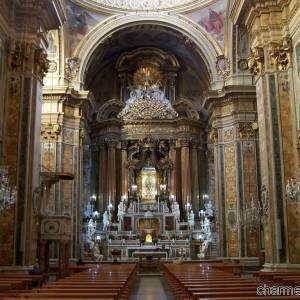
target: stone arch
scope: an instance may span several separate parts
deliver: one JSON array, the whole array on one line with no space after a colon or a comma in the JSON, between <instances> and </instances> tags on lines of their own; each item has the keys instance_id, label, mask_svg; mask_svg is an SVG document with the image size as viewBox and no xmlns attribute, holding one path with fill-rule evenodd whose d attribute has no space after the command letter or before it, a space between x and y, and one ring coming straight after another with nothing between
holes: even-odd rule
<instances>
[{"instance_id":1,"label":"stone arch","mask_svg":"<svg viewBox=\"0 0 300 300\"><path fill-rule=\"evenodd\" d=\"M185 116L186 115L187 118L195 120L200 120L199 115L192 102L187 99L181 98L180 99L173 104L173 105L175 109L178 113L180 115L182 115L183 112Z\"/></svg>"},{"instance_id":2,"label":"stone arch","mask_svg":"<svg viewBox=\"0 0 300 300\"><path fill-rule=\"evenodd\" d=\"M112 99L103 104L100 108L97 113L97 118L96 116L97 121L101 121L106 120L112 118L111 115L113 113L117 114L116 115L121 111L124 106L123 105L119 100L113 99Z\"/></svg>"},{"instance_id":3,"label":"stone arch","mask_svg":"<svg viewBox=\"0 0 300 300\"><path fill-rule=\"evenodd\" d=\"M210 76L210 81L213 82L217 80L216 58L224 53L218 43L203 29L197 24L191 20L183 16L158 13L139 13L134 14L113 16L100 23L85 36L73 53L73 57L78 57L80 62L80 67L75 80L74 84L79 84L78 88L82 88L85 80L85 74L91 62L93 54L99 45L100 45L109 37L114 33L122 29L128 28L135 25L142 24L148 24L159 25L173 29L183 34L196 45L198 51L204 61Z\"/></svg>"}]
</instances>

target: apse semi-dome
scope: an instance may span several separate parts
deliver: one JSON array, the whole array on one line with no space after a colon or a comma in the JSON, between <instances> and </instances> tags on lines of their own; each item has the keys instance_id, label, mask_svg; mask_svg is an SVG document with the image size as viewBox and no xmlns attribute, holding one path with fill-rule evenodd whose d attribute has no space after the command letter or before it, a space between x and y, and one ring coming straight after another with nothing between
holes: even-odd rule
<instances>
[{"instance_id":1,"label":"apse semi-dome","mask_svg":"<svg viewBox=\"0 0 300 300\"><path fill-rule=\"evenodd\" d=\"M202 5L206 5L214 0L76 0L75 2L88 6L92 7L95 9L113 10L124 11L147 11L170 10L190 10L194 8Z\"/></svg>"}]
</instances>

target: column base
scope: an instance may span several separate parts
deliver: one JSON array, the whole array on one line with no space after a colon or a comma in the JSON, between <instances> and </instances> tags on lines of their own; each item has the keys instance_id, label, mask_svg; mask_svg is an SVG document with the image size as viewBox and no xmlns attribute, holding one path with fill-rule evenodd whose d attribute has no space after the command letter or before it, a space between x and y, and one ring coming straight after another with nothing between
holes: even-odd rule
<instances>
[{"instance_id":1,"label":"column base","mask_svg":"<svg viewBox=\"0 0 300 300\"><path fill-rule=\"evenodd\" d=\"M236 262L243 266L244 267L258 267L260 266L260 262L259 257L216 257L224 261L232 262Z\"/></svg>"},{"instance_id":2,"label":"column base","mask_svg":"<svg viewBox=\"0 0 300 300\"><path fill-rule=\"evenodd\" d=\"M283 263L277 264L265 263L263 266L262 272L273 272L278 271L285 272L294 272L292 271L299 272L300 270L300 264L295 264Z\"/></svg>"}]
</instances>

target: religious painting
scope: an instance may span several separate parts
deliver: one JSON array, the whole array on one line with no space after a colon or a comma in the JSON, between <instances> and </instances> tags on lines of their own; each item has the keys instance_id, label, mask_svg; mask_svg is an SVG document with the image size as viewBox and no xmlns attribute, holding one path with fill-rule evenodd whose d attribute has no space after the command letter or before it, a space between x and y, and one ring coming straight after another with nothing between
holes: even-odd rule
<instances>
[{"instance_id":1,"label":"religious painting","mask_svg":"<svg viewBox=\"0 0 300 300\"><path fill-rule=\"evenodd\" d=\"M69 46L72 53L77 45L86 34L94 27L99 23L107 17L107 16L91 12L79 6L68 0L66 3L67 25L69 36L69 40L70 44Z\"/></svg>"},{"instance_id":2,"label":"religious painting","mask_svg":"<svg viewBox=\"0 0 300 300\"><path fill-rule=\"evenodd\" d=\"M250 52L249 43L249 38L247 30L248 29L244 26L242 26L238 28L238 41L237 45L238 49L238 55L240 59L245 59L249 56Z\"/></svg>"},{"instance_id":3,"label":"religious painting","mask_svg":"<svg viewBox=\"0 0 300 300\"><path fill-rule=\"evenodd\" d=\"M148 168L148 167L142 169L140 175L140 186L139 190L142 198L142 203L153 203L155 202L155 198L157 194L157 172L155 168Z\"/></svg>"},{"instance_id":4,"label":"religious painting","mask_svg":"<svg viewBox=\"0 0 300 300\"><path fill-rule=\"evenodd\" d=\"M59 42L58 31L56 30L52 30L48 32L47 36L48 44L47 53L49 58L55 58L58 54Z\"/></svg>"},{"instance_id":5,"label":"religious painting","mask_svg":"<svg viewBox=\"0 0 300 300\"><path fill-rule=\"evenodd\" d=\"M175 221L174 216L165 216L165 230L167 231L171 231L175 230Z\"/></svg>"},{"instance_id":6,"label":"religious painting","mask_svg":"<svg viewBox=\"0 0 300 300\"><path fill-rule=\"evenodd\" d=\"M298 76L300 76L300 42L296 45L295 50L296 56L297 66Z\"/></svg>"},{"instance_id":7,"label":"religious painting","mask_svg":"<svg viewBox=\"0 0 300 300\"><path fill-rule=\"evenodd\" d=\"M133 230L132 225L132 217L125 216L123 220L124 224L124 231L131 231Z\"/></svg>"},{"instance_id":8,"label":"religious painting","mask_svg":"<svg viewBox=\"0 0 300 300\"><path fill-rule=\"evenodd\" d=\"M204 28L207 32L211 34L214 39L216 39L222 46L224 43L224 32L225 16L227 1L225 0L219 0L214 4L198 11L187 14L186 16L190 18L196 22Z\"/></svg>"}]
</instances>

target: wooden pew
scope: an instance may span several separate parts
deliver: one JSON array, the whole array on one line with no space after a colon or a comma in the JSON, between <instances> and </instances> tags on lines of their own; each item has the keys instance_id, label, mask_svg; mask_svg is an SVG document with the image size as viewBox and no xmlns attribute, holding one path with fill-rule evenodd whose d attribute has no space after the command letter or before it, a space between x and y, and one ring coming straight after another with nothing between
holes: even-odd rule
<instances>
[{"instance_id":1,"label":"wooden pew","mask_svg":"<svg viewBox=\"0 0 300 300\"><path fill-rule=\"evenodd\" d=\"M120 299L127 299L136 274L137 264L125 264L123 265L110 265L100 266L98 265L93 268L90 268L79 273L74 273L69 277L63 278L55 282L46 284L41 288L34 289L29 293L27 292L19 293L16 299L60 299ZM5 297L4 299L9 299L9 297Z\"/></svg>"}]
</instances>

